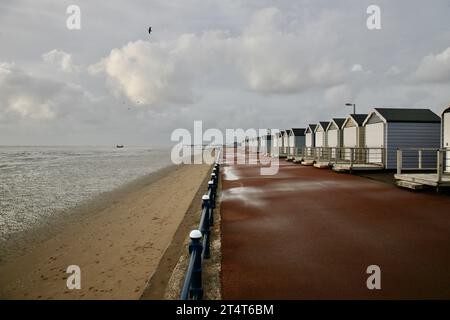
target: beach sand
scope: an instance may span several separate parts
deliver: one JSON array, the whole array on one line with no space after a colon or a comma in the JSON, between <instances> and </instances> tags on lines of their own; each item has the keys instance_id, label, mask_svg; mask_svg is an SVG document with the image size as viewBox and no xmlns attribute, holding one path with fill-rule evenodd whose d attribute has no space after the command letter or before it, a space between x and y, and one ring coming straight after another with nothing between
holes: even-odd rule
<instances>
[{"instance_id":1,"label":"beach sand","mask_svg":"<svg viewBox=\"0 0 450 320\"><path fill-rule=\"evenodd\" d=\"M0 298L7 299L137 299L142 295L147 283L157 268L161 258L171 243L172 239L184 217L201 184L209 172L210 166L206 165L181 165L162 170L143 179L119 192L114 192L103 198L78 208L80 218L67 223L48 239L29 245L23 254L4 260L0 266ZM81 269L81 290L68 290L66 284L68 275L65 271L69 265L78 265Z\"/></svg>"}]
</instances>

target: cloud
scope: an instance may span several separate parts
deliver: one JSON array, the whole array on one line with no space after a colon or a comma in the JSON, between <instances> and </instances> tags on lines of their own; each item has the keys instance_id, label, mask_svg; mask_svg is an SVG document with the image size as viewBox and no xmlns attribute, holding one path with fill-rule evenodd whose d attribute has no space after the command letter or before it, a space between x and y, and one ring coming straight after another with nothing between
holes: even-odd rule
<instances>
[{"instance_id":1,"label":"cloud","mask_svg":"<svg viewBox=\"0 0 450 320\"><path fill-rule=\"evenodd\" d=\"M399 67L394 65L395 66L391 66L386 73L387 76L397 76L401 74L402 72L402 71Z\"/></svg>"},{"instance_id":2,"label":"cloud","mask_svg":"<svg viewBox=\"0 0 450 320\"><path fill-rule=\"evenodd\" d=\"M351 69L351 72L361 72L363 71L363 67L359 64L354 64Z\"/></svg>"},{"instance_id":3,"label":"cloud","mask_svg":"<svg viewBox=\"0 0 450 320\"><path fill-rule=\"evenodd\" d=\"M72 59L72 55L60 50L54 49L42 55L42 58L46 63L54 65L58 67L61 71L70 73L71 72L78 72L80 69L80 67L74 64Z\"/></svg>"},{"instance_id":4,"label":"cloud","mask_svg":"<svg viewBox=\"0 0 450 320\"><path fill-rule=\"evenodd\" d=\"M347 85L337 85L326 90L325 93L324 97L326 105L333 108L342 108L343 104L345 103L349 103L353 101L352 91L350 87Z\"/></svg>"},{"instance_id":5,"label":"cloud","mask_svg":"<svg viewBox=\"0 0 450 320\"><path fill-rule=\"evenodd\" d=\"M263 94L283 94L297 93L312 87L331 86L341 83L345 74L344 64L322 57L309 55L308 40L306 36L298 32L298 22L294 21L287 22L286 18L280 10L274 7L270 7L258 11L252 15L250 21L240 34L234 36L223 30L206 31L200 34L183 34L170 41L140 41L131 42L121 48L114 49L98 63L89 66L90 74L105 74L116 95L124 94L132 101L139 101L150 106L177 104L191 104L202 96L201 90L195 91L196 84L205 79L226 79L226 74L231 76L230 83L240 83L244 89Z\"/></svg>"},{"instance_id":6,"label":"cloud","mask_svg":"<svg viewBox=\"0 0 450 320\"><path fill-rule=\"evenodd\" d=\"M444 83L450 81L450 47L449 47L440 53L435 55L431 54L423 58L413 76L417 80L422 82L439 83Z\"/></svg>"},{"instance_id":7,"label":"cloud","mask_svg":"<svg viewBox=\"0 0 450 320\"><path fill-rule=\"evenodd\" d=\"M300 23L296 18L289 20L278 8L270 7L258 11L253 15L248 27L244 29L242 36L236 40L236 56L237 66L245 80L247 85L251 90L261 93L296 93L315 86L327 86L339 83L342 79L344 74L344 68L339 62L324 59L310 55L309 40L311 36L301 32ZM317 27L319 31L324 27L321 23L325 17L318 18Z\"/></svg>"},{"instance_id":8,"label":"cloud","mask_svg":"<svg viewBox=\"0 0 450 320\"><path fill-rule=\"evenodd\" d=\"M68 108L82 99L85 94L82 89L76 86L48 79L36 77L23 71L14 64L4 62L0 64L0 111L1 119L17 119L50 120L58 117L71 112Z\"/></svg>"}]
</instances>

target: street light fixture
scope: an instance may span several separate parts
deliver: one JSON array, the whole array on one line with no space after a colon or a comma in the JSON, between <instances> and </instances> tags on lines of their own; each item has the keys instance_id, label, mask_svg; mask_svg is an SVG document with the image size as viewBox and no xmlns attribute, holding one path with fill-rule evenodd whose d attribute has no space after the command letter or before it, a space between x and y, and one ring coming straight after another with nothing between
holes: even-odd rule
<instances>
[{"instance_id":1,"label":"street light fixture","mask_svg":"<svg viewBox=\"0 0 450 320\"><path fill-rule=\"evenodd\" d=\"M349 106L353 106L353 114L356 114L356 104L352 103L347 103L344 105Z\"/></svg>"}]
</instances>

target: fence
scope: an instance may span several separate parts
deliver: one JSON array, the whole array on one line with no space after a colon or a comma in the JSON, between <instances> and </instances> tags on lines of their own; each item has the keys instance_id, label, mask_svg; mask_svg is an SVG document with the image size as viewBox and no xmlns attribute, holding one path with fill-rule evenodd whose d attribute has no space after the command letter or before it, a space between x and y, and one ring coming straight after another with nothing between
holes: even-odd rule
<instances>
[{"instance_id":1,"label":"fence","mask_svg":"<svg viewBox=\"0 0 450 320\"><path fill-rule=\"evenodd\" d=\"M221 154L219 150L211 175L211 179L208 183L208 193L202 197L202 206L201 217L198 230L191 230L190 237L191 241L188 248L189 249L190 257L187 271L185 275L184 281L180 296L180 300L187 300L190 298L194 300L199 300L203 299L202 268L203 260L210 258L210 228L214 222L214 218L213 211L216 205L216 199L220 168L219 158Z\"/></svg>"}]
</instances>

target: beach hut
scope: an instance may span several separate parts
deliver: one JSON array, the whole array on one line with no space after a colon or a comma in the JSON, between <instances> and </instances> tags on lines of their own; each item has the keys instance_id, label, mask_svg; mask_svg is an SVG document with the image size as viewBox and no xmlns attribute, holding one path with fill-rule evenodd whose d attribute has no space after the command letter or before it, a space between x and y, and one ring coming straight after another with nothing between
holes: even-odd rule
<instances>
[{"instance_id":1,"label":"beach hut","mask_svg":"<svg viewBox=\"0 0 450 320\"><path fill-rule=\"evenodd\" d=\"M375 108L364 121L363 126L365 129L365 147L368 148L368 163L383 162L386 169L395 169L397 165L397 149L420 148L424 149L431 148L439 149L441 137L440 131L441 127L441 120L439 116L429 109L393 108ZM417 167L418 158L406 157L403 161L403 167ZM435 152L423 160L422 166L435 164L436 159Z\"/></svg>"},{"instance_id":2,"label":"beach hut","mask_svg":"<svg viewBox=\"0 0 450 320\"><path fill-rule=\"evenodd\" d=\"M345 120L341 127L343 136L342 147L347 148L360 148L364 147L364 131L363 124L368 115L366 114L350 114Z\"/></svg>"},{"instance_id":3,"label":"beach hut","mask_svg":"<svg viewBox=\"0 0 450 320\"><path fill-rule=\"evenodd\" d=\"M303 160L301 163L304 165L313 165L314 161L315 153L315 130L317 125L315 124L309 124L305 131L305 146L304 151Z\"/></svg>"},{"instance_id":4,"label":"beach hut","mask_svg":"<svg viewBox=\"0 0 450 320\"><path fill-rule=\"evenodd\" d=\"M284 150L283 148L283 152L287 157L289 150L289 133L290 129L289 129L282 131L283 135L283 144Z\"/></svg>"},{"instance_id":5,"label":"beach hut","mask_svg":"<svg viewBox=\"0 0 450 320\"><path fill-rule=\"evenodd\" d=\"M328 126L329 122L319 122L316 127L314 131L315 135L315 147L327 147L327 143L325 131Z\"/></svg>"},{"instance_id":6,"label":"beach hut","mask_svg":"<svg viewBox=\"0 0 450 320\"><path fill-rule=\"evenodd\" d=\"M276 133L276 148L278 148L278 155L281 157L285 157L284 148L284 130L283 130Z\"/></svg>"},{"instance_id":7,"label":"beach hut","mask_svg":"<svg viewBox=\"0 0 450 320\"><path fill-rule=\"evenodd\" d=\"M305 147L310 148L315 147L315 129L317 125L315 124L309 124L305 131Z\"/></svg>"},{"instance_id":8,"label":"beach hut","mask_svg":"<svg viewBox=\"0 0 450 320\"><path fill-rule=\"evenodd\" d=\"M272 136L270 135L270 131L266 134L261 136L260 139L260 152L267 155L271 155L272 141Z\"/></svg>"},{"instance_id":9,"label":"beach hut","mask_svg":"<svg viewBox=\"0 0 450 320\"><path fill-rule=\"evenodd\" d=\"M343 133L342 126L346 119L344 118L333 118L329 123L325 131L327 144L331 151L331 158L334 159L336 158L336 154L343 145Z\"/></svg>"},{"instance_id":10,"label":"beach hut","mask_svg":"<svg viewBox=\"0 0 450 320\"><path fill-rule=\"evenodd\" d=\"M328 167L330 158L329 151L327 147L326 133L326 129L329 123L329 122L320 121L317 125L314 132L315 136L315 157L316 163L313 165L318 168L323 168Z\"/></svg>"},{"instance_id":11,"label":"beach hut","mask_svg":"<svg viewBox=\"0 0 450 320\"><path fill-rule=\"evenodd\" d=\"M305 128L293 128L289 130L288 129L289 135L289 143L288 160L294 160L296 156L297 153L297 149L300 149L300 157L302 151L305 146Z\"/></svg>"},{"instance_id":12,"label":"beach hut","mask_svg":"<svg viewBox=\"0 0 450 320\"><path fill-rule=\"evenodd\" d=\"M445 158L445 166L444 170L446 173L450 173L450 106L443 111L442 116L442 148L445 149L445 154L444 152Z\"/></svg>"}]
</instances>

